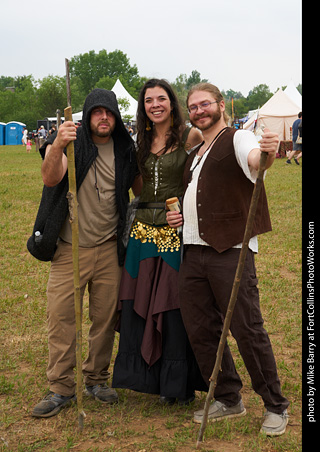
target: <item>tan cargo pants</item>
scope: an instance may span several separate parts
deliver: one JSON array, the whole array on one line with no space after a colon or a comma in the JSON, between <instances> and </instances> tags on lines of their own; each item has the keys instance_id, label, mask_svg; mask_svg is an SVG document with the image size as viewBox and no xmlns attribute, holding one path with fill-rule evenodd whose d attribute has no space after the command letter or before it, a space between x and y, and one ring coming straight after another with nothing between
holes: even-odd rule
<instances>
[{"instance_id":1,"label":"tan cargo pants","mask_svg":"<svg viewBox=\"0 0 320 452\"><path fill-rule=\"evenodd\" d=\"M89 295L89 317L92 322L88 336L88 356L83 365L84 383L90 386L106 382L109 376L109 368L114 340L114 327L117 320L117 300L122 268L118 266L117 247L117 242L112 240L93 248L79 248L80 281L81 301L87 284ZM76 347L76 338L72 252L71 244L61 241L52 262L47 288L47 309L49 360L47 371L47 376L50 386L50 390L66 397L75 394L74 369L76 365L75 351Z\"/></svg>"}]
</instances>

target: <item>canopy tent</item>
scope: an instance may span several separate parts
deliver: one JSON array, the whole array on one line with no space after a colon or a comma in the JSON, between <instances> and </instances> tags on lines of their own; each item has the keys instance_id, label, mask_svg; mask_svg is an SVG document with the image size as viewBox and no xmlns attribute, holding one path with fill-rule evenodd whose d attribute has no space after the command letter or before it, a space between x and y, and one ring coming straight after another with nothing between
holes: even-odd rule
<instances>
[{"instance_id":1,"label":"canopy tent","mask_svg":"<svg viewBox=\"0 0 320 452\"><path fill-rule=\"evenodd\" d=\"M138 103L128 92L124 87L119 79L118 78L115 84L112 89L112 90L116 95L117 99L124 99L128 101L129 102L129 106L127 110L125 110L119 105L120 112L122 116L126 115L131 116L134 121L136 118L137 107ZM80 112L72 114L72 117L74 122L81 121L82 119L82 112Z\"/></svg>"},{"instance_id":2,"label":"canopy tent","mask_svg":"<svg viewBox=\"0 0 320 452\"><path fill-rule=\"evenodd\" d=\"M82 110L81 112L75 113L72 114L72 119L74 123L76 123L82 120ZM63 120L65 119L63 118L62 118Z\"/></svg>"},{"instance_id":3,"label":"canopy tent","mask_svg":"<svg viewBox=\"0 0 320 452\"><path fill-rule=\"evenodd\" d=\"M291 98L280 89L243 125L243 129L253 130L256 119L257 121L257 127L263 126L268 128L270 131L278 133L280 140L290 140L290 128L298 116L298 114L301 110L299 106L294 103Z\"/></svg>"},{"instance_id":4,"label":"canopy tent","mask_svg":"<svg viewBox=\"0 0 320 452\"><path fill-rule=\"evenodd\" d=\"M72 114L72 118L73 122L77 123L78 122L82 120L82 110L81 112L75 113ZM52 122L56 123L57 119L56 115L55 117L49 117L44 119L46 119L51 122ZM63 115L61 118L60 118L63 123L65 119Z\"/></svg>"}]
</instances>

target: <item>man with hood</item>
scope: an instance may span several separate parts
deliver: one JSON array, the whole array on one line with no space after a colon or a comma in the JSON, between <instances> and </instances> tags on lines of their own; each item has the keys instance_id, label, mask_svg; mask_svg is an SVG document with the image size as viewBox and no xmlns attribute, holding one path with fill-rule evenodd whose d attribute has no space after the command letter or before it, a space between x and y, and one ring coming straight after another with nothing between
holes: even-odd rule
<instances>
[{"instance_id":1,"label":"man with hood","mask_svg":"<svg viewBox=\"0 0 320 452\"><path fill-rule=\"evenodd\" d=\"M115 93L102 89L94 89L87 97L84 104L82 127L77 128L73 122L67 121L60 126L58 132L52 135L40 150L43 161L41 172L44 184L42 196L32 235L26 245L33 256L42 261L52 260L47 289L47 308L49 359L47 374L50 390L43 400L35 406L32 415L36 417L49 417L55 415L75 398L74 366L76 349L71 225L69 219L67 195L68 189L66 146L70 141L74 142L78 202L80 289L82 298L87 285L89 294L89 316L92 323L88 339L88 356L83 365L84 380L87 394L104 403L115 403L118 399L116 391L106 385L110 375L108 371L113 348L118 289L125 255L123 237L130 186L137 192L139 181L134 145L121 119Z\"/></svg>"}]
</instances>

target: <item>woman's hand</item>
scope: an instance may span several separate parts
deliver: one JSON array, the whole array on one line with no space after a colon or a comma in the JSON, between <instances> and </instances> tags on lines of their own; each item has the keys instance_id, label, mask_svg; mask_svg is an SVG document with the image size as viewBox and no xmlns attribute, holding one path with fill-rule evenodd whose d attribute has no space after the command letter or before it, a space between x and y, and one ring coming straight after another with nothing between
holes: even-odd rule
<instances>
[{"instance_id":1,"label":"woman's hand","mask_svg":"<svg viewBox=\"0 0 320 452\"><path fill-rule=\"evenodd\" d=\"M179 227L183 225L183 216L181 213L174 211L167 211L166 218L168 223L170 227L177 229Z\"/></svg>"}]
</instances>

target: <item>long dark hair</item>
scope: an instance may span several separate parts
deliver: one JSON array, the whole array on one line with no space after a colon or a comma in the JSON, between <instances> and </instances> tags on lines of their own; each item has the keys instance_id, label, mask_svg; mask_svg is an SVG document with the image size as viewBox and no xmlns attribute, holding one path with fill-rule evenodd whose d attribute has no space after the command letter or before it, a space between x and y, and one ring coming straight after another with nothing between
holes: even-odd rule
<instances>
[{"instance_id":1,"label":"long dark hair","mask_svg":"<svg viewBox=\"0 0 320 452\"><path fill-rule=\"evenodd\" d=\"M165 90L171 102L172 114L172 124L166 140L166 145L163 154L172 147L177 147L181 145L181 133L184 122L179 102L177 97L169 83L163 79L151 79L145 83L139 94L137 113L137 144L138 150L137 155L137 159L140 171L143 177L147 177L146 172L145 163L149 155L151 149L154 132L153 124L147 117L144 105L144 101L146 90L149 88L159 87ZM148 125L152 130L146 130Z\"/></svg>"}]
</instances>

